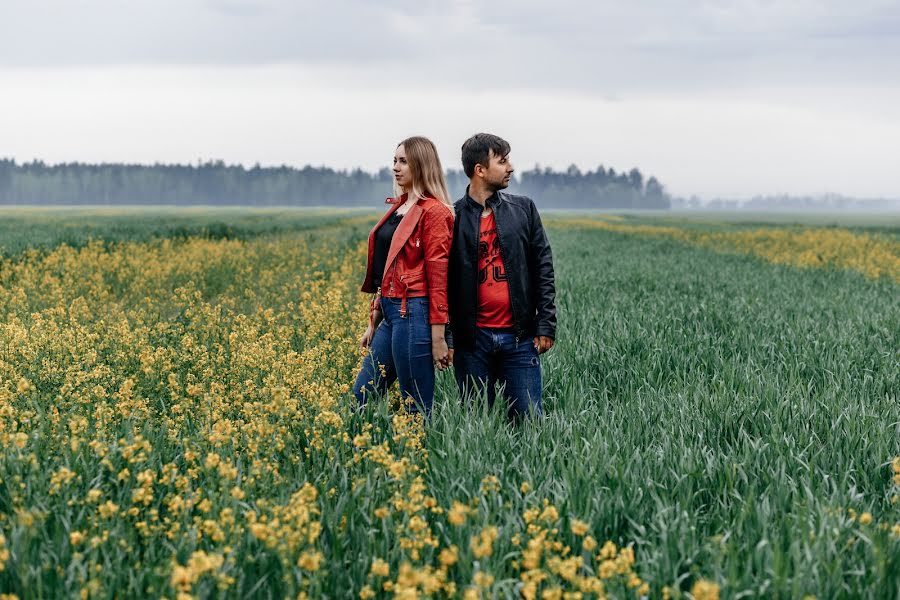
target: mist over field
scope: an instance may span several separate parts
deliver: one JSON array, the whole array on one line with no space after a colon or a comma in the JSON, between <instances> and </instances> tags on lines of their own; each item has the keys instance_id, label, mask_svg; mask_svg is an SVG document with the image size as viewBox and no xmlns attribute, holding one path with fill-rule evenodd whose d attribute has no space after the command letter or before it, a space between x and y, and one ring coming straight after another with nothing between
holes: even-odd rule
<instances>
[{"instance_id":1,"label":"mist over field","mask_svg":"<svg viewBox=\"0 0 900 600\"><path fill-rule=\"evenodd\" d=\"M227 165L221 160L192 165L68 164L49 165L39 160L21 164L14 160L2 159L0 163L0 205L123 205L296 206L379 206L381 198L393 195L391 171L385 167L374 173L357 169L346 171L308 165L304 168ZM621 171L601 166L586 172L571 164L564 172L537 166L516 172L507 191L532 197L539 207L551 209L638 210L711 210L900 212L900 199L859 199L832 194L806 197L782 195L735 199L674 198L654 175L647 176L637 167ZM450 169L444 174L453 200L462 197L469 183L463 171Z\"/></svg>"}]
</instances>

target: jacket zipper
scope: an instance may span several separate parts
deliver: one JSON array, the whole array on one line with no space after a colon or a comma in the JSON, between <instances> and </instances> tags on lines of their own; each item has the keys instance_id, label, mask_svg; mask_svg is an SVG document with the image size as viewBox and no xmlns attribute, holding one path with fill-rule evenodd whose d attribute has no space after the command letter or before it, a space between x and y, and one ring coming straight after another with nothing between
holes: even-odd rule
<instances>
[{"instance_id":1,"label":"jacket zipper","mask_svg":"<svg viewBox=\"0 0 900 600\"><path fill-rule=\"evenodd\" d=\"M506 261L504 249L503 237L500 225L500 220L497 213L496 207L491 207L494 214L495 224L497 231L497 236L501 258L504 268L508 272L509 267ZM509 293L511 310L512 311L515 324L516 334L515 341L517 345L520 337L520 331L516 317L516 312L512 292Z\"/></svg>"},{"instance_id":2,"label":"jacket zipper","mask_svg":"<svg viewBox=\"0 0 900 600\"><path fill-rule=\"evenodd\" d=\"M478 252L480 236L480 213L475 215L476 219L476 223L475 234L473 240L473 262L475 274L473 278L473 285L475 313L477 315L479 296L478 295L478 282L479 260ZM474 343L477 337L477 316L472 321L471 337Z\"/></svg>"}]
</instances>

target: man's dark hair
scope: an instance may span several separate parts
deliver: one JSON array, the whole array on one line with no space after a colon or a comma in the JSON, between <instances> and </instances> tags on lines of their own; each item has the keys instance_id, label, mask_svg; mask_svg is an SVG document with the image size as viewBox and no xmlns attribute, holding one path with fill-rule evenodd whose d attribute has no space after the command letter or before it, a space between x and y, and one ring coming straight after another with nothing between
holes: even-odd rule
<instances>
[{"instance_id":1,"label":"man's dark hair","mask_svg":"<svg viewBox=\"0 0 900 600\"><path fill-rule=\"evenodd\" d=\"M466 140L462 146L462 161L463 169L467 177L472 177L477 163L488 168L491 151L496 156L504 157L510 153L511 148L509 143L498 136L486 133L478 133Z\"/></svg>"}]
</instances>

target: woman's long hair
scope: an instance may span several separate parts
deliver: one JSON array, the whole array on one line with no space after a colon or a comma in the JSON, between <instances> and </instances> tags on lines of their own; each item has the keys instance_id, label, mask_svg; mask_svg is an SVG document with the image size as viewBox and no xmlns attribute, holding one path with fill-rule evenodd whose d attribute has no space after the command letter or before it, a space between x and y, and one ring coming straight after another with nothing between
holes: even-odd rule
<instances>
[{"instance_id":1,"label":"woman's long hair","mask_svg":"<svg viewBox=\"0 0 900 600\"><path fill-rule=\"evenodd\" d=\"M444 203L448 208L453 209L447 187L442 166L435 145L428 139L421 136L414 136L401 141L398 146L404 146L406 157L412 177L412 184L409 189L401 190L395 179L394 184L395 197L399 197L404 192L417 198L432 197Z\"/></svg>"}]
</instances>

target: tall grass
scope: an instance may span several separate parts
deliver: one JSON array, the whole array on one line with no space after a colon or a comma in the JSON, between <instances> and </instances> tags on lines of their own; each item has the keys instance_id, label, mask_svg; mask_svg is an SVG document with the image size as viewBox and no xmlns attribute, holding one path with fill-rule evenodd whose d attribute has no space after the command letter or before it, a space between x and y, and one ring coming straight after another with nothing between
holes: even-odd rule
<instances>
[{"instance_id":1,"label":"tall grass","mask_svg":"<svg viewBox=\"0 0 900 600\"><path fill-rule=\"evenodd\" d=\"M415 594L443 597L552 597L567 590L618 597L900 598L900 460L900 370L900 295L894 282L831 267L799 269L744 254L722 254L668 237L561 224L549 227L557 274L560 329L557 344L543 359L546 418L511 426L500 406L461 405L450 373L439 374L435 417L423 427L396 412L396 390L358 412L348 391L359 359L355 342L365 321L365 300L358 290L370 218L316 216L267 219L260 215L197 214L183 236L169 217L74 216L81 229L69 245L59 246L62 215L49 222L23 215L23 232L0 266L0 590L25 597L363 597ZM228 236L203 233L216 222L230 222Z\"/></svg>"}]
</instances>

